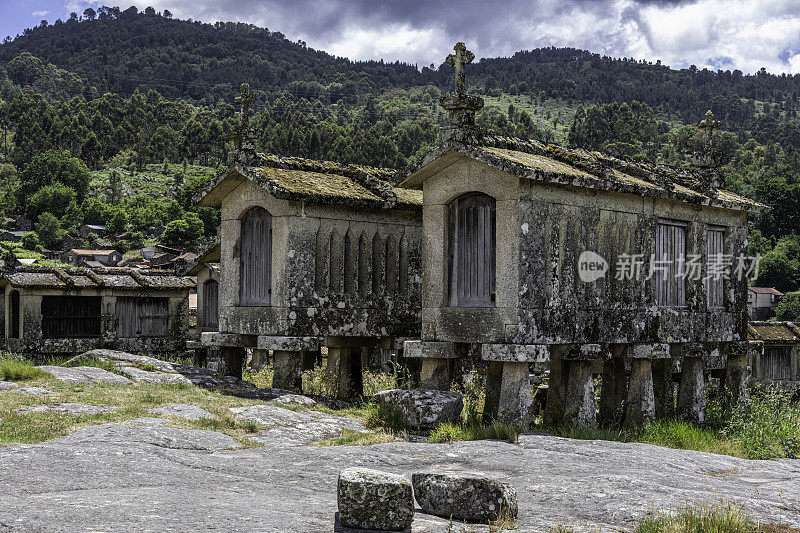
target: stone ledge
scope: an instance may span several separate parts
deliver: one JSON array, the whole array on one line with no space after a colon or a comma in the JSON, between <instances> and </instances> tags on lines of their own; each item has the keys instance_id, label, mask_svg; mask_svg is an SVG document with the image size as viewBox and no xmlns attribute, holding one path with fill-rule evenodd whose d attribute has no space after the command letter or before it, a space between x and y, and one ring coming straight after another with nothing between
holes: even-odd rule
<instances>
[{"instance_id":1,"label":"stone ledge","mask_svg":"<svg viewBox=\"0 0 800 533\"><path fill-rule=\"evenodd\" d=\"M635 359L667 359L671 357L670 350L670 345L665 343L655 343L651 344L643 343L635 343L630 345L627 355Z\"/></svg>"},{"instance_id":2,"label":"stone ledge","mask_svg":"<svg viewBox=\"0 0 800 533\"><path fill-rule=\"evenodd\" d=\"M482 359L486 361L509 362L544 362L549 361L550 357L549 347L545 345L500 344L482 344Z\"/></svg>"},{"instance_id":3,"label":"stone ledge","mask_svg":"<svg viewBox=\"0 0 800 533\"><path fill-rule=\"evenodd\" d=\"M248 336L232 333L208 332L203 332L201 335L201 342L203 346L243 347L242 348L248 347L252 348L256 347L255 336Z\"/></svg>"},{"instance_id":4,"label":"stone ledge","mask_svg":"<svg viewBox=\"0 0 800 533\"><path fill-rule=\"evenodd\" d=\"M552 357L557 357L563 360L590 360L610 358L610 352L604 345L596 344L569 344L567 345L554 345L550 348Z\"/></svg>"},{"instance_id":5,"label":"stone ledge","mask_svg":"<svg viewBox=\"0 0 800 533\"><path fill-rule=\"evenodd\" d=\"M455 343L444 341L430 341L414 340L414 341L404 341L404 357L409 358L424 358L447 359L453 359L457 358L455 347Z\"/></svg>"},{"instance_id":6,"label":"stone ledge","mask_svg":"<svg viewBox=\"0 0 800 533\"><path fill-rule=\"evenodd\" d=\"M312 337L269 336L258 336L257 341L257 348L262 350L285 351L312 351L319 349L319 339Z\"/></svg>"}]
</instances>

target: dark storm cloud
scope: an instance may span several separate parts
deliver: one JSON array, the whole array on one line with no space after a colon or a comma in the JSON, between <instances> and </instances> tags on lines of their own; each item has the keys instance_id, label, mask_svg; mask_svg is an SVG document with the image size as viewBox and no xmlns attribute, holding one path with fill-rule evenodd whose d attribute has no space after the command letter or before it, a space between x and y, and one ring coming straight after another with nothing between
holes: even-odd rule
<instances>
[{"instance_id":1,"label":"dark storm cloud","mask_svg":"<svg viewBox=\"0 0 800 533\"><path fill-rule=\"evenodd\" d=\"M179 17L206 21L233 20L253 23L285 34L288 38L305 40L310 46L355 59L378 58L403 60L420 64L440 63L455 41L462 40L480 57L509 55L519 50L545 46L572 46L610 55L656 60L675 66L697 65L740 69L751 72L763 66L773 71L789 71L800 69L800 58L779 56L783 51L800 49L800 19L795 0L509 0L505 2L425 0L131 0L141 9L150 4L158 10L168 9ZM119 5L126 7L131 2L122 0Z\"/></svg>"}]
</instances>

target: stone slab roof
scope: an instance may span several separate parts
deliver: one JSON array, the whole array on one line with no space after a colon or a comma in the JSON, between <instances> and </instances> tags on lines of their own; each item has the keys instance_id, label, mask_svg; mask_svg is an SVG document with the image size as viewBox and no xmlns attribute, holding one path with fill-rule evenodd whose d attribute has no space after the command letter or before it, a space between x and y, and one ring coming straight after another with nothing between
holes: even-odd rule
<instances>
[{"instance_id":1,"label":"stone slab roof","mask_svg":"<svg viewBox=\"0 0 800 533\"><path fill-rule=\"evenodd\" d=\"M476 129L460 141L448 141L430 153L400 182L400 186L419 190L427 178L453 162L459 157L469 157L521 178L555 184L627 193L656 198L664 198L730 209L758 212L767 206L735 193L709 186L707 176L696 170L639 162L627 161L602 153L517 138L497 136Z\"/></svg>"},{"instance_id":2,"label":"stone slab roof","mask_svg":"<svg viewBox=\"0 0 800 533\"><path fill-rule=\"evenodd\" d=\"M276 198L325 204L351 205L357 207L419 209L422 204L422 191L397 188L393 185L397 172L393 170L350 164L346 165L328 161L320 161L296 157L285 157L268 154L256 154L255 158L246 165L237 165L217 177L207 189L194 198L198 204L218 207L224 197L246 179L254 182Z\"/></svg>"},{"instance_id":3,"label":"stone slab roof","mask_svg":"<svg viewBox=\"0 0 800 533\"><path fill-rule=\"evenodd\" d=\"M124 268L100 268L99 269L43 267L30 266L18 268L3 275L0 279L3 285L9 284L13 287L22 288L101 289L105 288L118 289L141 289L174 290L184 291L194 288L195 284L191 279L166 271L144 270Z\"/></svg>"},{"instance_id":4,"label":"stone slab roof","mask_svg":"<svg viewBox=\"0 0 800 533\"><path fill-rule=\"evenodd\" d=\"M788 343L800 342L800 323L793 322L765 321L750 321L748 325L748 336L749 340Z\"/></svg>"}]
</instances>

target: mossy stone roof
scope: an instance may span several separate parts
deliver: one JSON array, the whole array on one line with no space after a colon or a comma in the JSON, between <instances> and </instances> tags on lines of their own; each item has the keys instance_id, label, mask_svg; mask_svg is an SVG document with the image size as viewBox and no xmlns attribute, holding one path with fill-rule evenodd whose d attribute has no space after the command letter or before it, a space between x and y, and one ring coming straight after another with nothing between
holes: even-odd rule
<instances>
[{"instance_id":1,"label":"mossy stone roof","mask_svg":"<svg viewBox=\"0 0 800 533\"><path fill-rule=\"evenodd\" d=\"M767 321L751 321L748 325L748 336L749 340L777 343L791 343L800 342L800 324L793 322Z\"/></svg>"},{"instance_id":2,"label":"mossy stone roof","mask_svg":"<svg viewBox=\"0 0 800 533\"><path fill-rule=\"evenodd\" d=\"M237 166L225 172L216 179L207 190L202 192L196 200L201 205L219 206L222 198L233 189L225 183L237 179L249 179L277 198L325 204L351 205L357 207L419 209L422 204L421 192L398 188L394 184L397 172L391 169L380 168L293 157L286 157L269 154L258 154L247 166Z\"/></svg>"},{"instance_id":3,"label":"mossy stone roof","mask_svg":"<svg viewBox=\"0 0 800 533\"><path fill-rule=\"evenodd\" d=\"M19 268L3 274L0 280L3 285L9 284L13 287L30 289L34 288L71 290L90 289L143 289L187 291L195 287L195 283L188 277L180 276L168 271L121 268L100 268L96 269L44 267L29 266Z\"/></svg>"},{"instance_id":4,"label":"mossy stone roof","mask_svg":"<svg viewBox=\"0 0 800 533\"><path fill-rule=\"evenodd\" d=\"M556 184L627 193L658 198L664 198L737 210L759 211L767 206L737 194L717 188L710 177L710 172L635 161L626 161L607 154L512 137L499 136L475 129L466 133L462 139L447 141L429 154L417 168L413 170L400 182L401 186L420 190L425 179L439 170L445 163L436 164L436 160L453 153L472 158L521 178Z\"/></svg>"}]
</instances>

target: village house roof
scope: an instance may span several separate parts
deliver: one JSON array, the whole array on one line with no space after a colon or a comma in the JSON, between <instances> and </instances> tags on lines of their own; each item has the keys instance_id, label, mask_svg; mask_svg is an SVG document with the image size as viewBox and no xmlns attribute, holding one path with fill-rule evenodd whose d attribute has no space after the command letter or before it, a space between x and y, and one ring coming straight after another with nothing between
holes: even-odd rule
<instances>
[{"instance_id":1,"label":"village house roof","mask_svg":"<svg viewBox=\"0 0 800 533\"><path fill-rule=\"evenodd\" d=\"M325 204L339 204L364 207L418 209L422 204L422 195L420 191L398 188L392 184L397 171L388 169L349 164L345 165L328 161L320 161L296 157L287 157L259 153L248 166L237 165L222 174L205 190L196 197L198 205L219 206L222 199L246 179L254 182L276 198Z\"/></svg>"},{"instance_id":2,"label":"village house roof","mask_svg":"<svg viewBox=\"0 0 800 533\"><path fill-rule=\"evenodd\" d=\"M169 290L187 290L195 287L195 283L190 279L167 271L143 270L124 268L97 268L99 269L27 266L18 268L13 271L4 274L0 280L0 285L4 286L9 283L12 287L29 289L36 288L56 288L72 290L79 289L146 289Z\"/></svg>"},{"instance_id":3,"label":"village house roof","mask_svg":"<svg viewBox=\"0 0 800 533\"><path fill-rule=\"evenodd\" d=\"M189 265L186 273L187 275L196 276L203 268L207 267L213 270L219 271L219 263L221 259L221 243L218 241L200 251L193 264Z\"/></svg>"},{"instance_id":4,"label":"village house roof","mask_svg":"<svg viewBox=\"0 0 800 533\"><path fill-rule=\"evenodd\" d=\"M473 128L465 141L448 141L432 151L400 182L400 186L419 190L427 178L449 165L460 157L466 156L523 179L555 184L627 193L656 198L666 198L686 202L738 210L758 212L767 206L732 192L704 186L704 176L696 170L650 163L626 161L603 153L512 137L499 136Z\"/></svg>"},{"instance_id":5,"label":"village house roof","mask_svg":"<svg viewBox=\"0 0 800 533\"><path fill-rule=\"evenodd\" d=\"M783 297L784 293L783 293L774 288L758 287L749 287L748 290L757 294L770 294Z\"/></svg>"},{"instance_id":6,"label":"village house roof","mask_svg":"<svg viewBox=\"0 0 800 533\"><path fill-rule=\"evenodd\" d=\"M77 255L82 256L107 256L112 254L117 253L115 249L103 249L99 250L85 249L71 249L69 251Z\"/></svg>"},{"instance_id":7,"label":"village house roof","mask_svg":"<svg viewBox=\"0 0 800 533\"><path fill-rule=\"evenodd\" d=\"M796 342L800 341L800 324L795 322L783 321L750 321L748 325L748 336L749 340L786 343L789 342Z\"/></svg>"}]
</instances>

